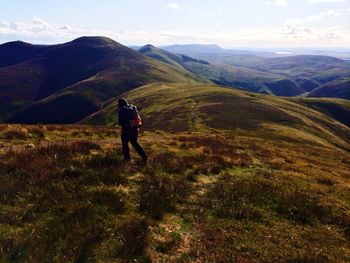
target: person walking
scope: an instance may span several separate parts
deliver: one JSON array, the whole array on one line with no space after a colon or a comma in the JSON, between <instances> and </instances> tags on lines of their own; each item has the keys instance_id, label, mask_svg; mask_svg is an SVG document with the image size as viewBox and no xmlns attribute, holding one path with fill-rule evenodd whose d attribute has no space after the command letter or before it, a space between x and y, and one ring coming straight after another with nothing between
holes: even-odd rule
<instances>
[{"instance_id":1,"label":"person walking","mask_svg":"<svg viewBox=\"0 0 350 263\"><path fill-rule=\"evenodd\" d=\"M133 147L141 157L144 162L148 161L147 160L147 156L143 148L138 142L138 132L141 125L141 119L138 113L136 106L129 104L125 98L120 98L118 101L118 108L119 108L118 112L119 118L118 122L122 129L121 136L122 148L125 161L130 161L130 159L129 141Z\"/></svg>"}]
</instances>

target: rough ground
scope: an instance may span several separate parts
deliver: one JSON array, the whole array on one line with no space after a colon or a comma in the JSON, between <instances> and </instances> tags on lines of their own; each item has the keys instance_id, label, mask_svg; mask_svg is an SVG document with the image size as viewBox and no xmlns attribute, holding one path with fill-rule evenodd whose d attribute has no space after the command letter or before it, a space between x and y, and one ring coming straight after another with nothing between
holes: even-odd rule
<instances>
[{"instance_id":1,"label":"rough ground","mask_svg":"<svg viewBox=\"0 0 350 263\"><path fill-rule=\"evenodd\" d=\"M220 130L172 133L161 131L143 132L140 139L150 156L150 161L144 165L135 155L131 163L124 163L120 155L119 130L114 128L79 126L12 126L2 125L0 129L1 142L0 181L0 262L346 262L350 259L350 153L335 146L284 140L271 136L263 138L246 133Z\"/></svg>"}]
</instances>

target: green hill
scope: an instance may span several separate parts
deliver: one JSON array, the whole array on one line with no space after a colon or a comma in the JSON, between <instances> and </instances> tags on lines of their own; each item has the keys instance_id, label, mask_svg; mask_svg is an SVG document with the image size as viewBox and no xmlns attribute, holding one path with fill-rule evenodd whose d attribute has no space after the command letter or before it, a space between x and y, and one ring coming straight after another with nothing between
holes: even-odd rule
<instances>
[{"instance_id":1,"label":"green hill","mask_svg":"<svg viewBox=\"0 0 350 263\"><path fill-rule=\"evenodd\" d=\"M217 63L213 63L211 64L205 61L192 58L184 55L171 53L152 46L148 45L139 50L139 52L147 56L169 64L174 65L194 74L207 82L212 82L219 85L228 86L254 92L277 95L280 96L293 96L301 94L305 92L304 88L300 88L298 84L282 75L267 72L243 67ZM214 53L216 55L220 56L220 54ZM215 56L211 53L212 56Z\"/></svg>"},{"instance_id":2,"label":"green hill","mask_svg":"<svg viewBox=\"0 0 350 263\"><path fill-rule=\"evenodd\" d=\"M342 60L323 56L300 56L280 58L265 58L250 54L226 53L223 49L218 53L218 47L208 45L207 50L211 63L185 55L173 53L148 45L136 51L126 47L110 39L102 37L83 37L70 42L53 46L33 45L21 42L12 42L0 45L0 121L12 123L76 123L92 114L97 112L111 99L125 92L144 85L156 82L188 83L210 83L255 92L280 96L298 96L308 92L309 96L322 97L327 96L331 97L348 98L346 78L338 78L349 74L349 64ZM188 46L194 50L199 46ZM319 87L323 82L330 82Z\"/></svg>"},{"instance_id":3,"label":"green hill","mask_svg":"<svg viewBox=\"0 0 350 263\"><path fill-rule=\"evenodd\" d=\"M257 83L262 84L268 89L276 95L285 96L291 96L300 95L305 92L309 92L323 85L341 78L350 76L350 65L348 61L333 57L316 55L302 55L294 56L274 57L274 54L229 50L205 51L205 48L189 49L185 47L176 49L167 49L168 51L175 50L183 54L191 56L195 58L205 60L213 64L228 68L232 67L237 68L255 70L256 73L262 72L269 76L279 76L278 80L272 78L272 82L267 80ZM254 83L254 73L249 81ZM235 86L240 86L238 82ZM225 84L229 85L230 81Z\"/></svg>"},{"instance_id":4,"label":"green hill","mask_svg":"<svg viewBox=\"0 0 350 263\"><path fill-rule=\"evenodd\" d=\"M349 118L348 112L342 111L322 112L308 106L309 101L316 104L315 100L305 99L301 101L293 99L282 98L244 92L212 85L186 84L171 84L155 83L133 90L124 95L129 98L131 102L139 106L143 116L146 129L154 130L159 129L174 132L183 131L204 131L208 129L224 129L247 133L259 133L263 136L269 137L271 133L283 140L285 138L292 139L296 141L326 145L331 143L345 149L349 147L350 137L349 128L334 119ZM103 109L85 119L82 123L98 125L115 125L117 120L117 101L111 100ZM328 101L329 105L338 105L338 100ZM349 108L349 102L340 101L345 105ZM329 114L332 118L323 113Z\"/></svg>"},{"instance_id":5,"label":"green hill","mask_svg":"<svg viewBox=\"0 0 350 263\"><path fill-rule=\"evenodd\" d=\"M110 99L99 112L85 119L85 123L104 124L112 126L56 125L0 125L0 262L77 262L233 262L244 263L253 262L348 262L350 258L350 201L349 197L350 145L350 128L330 116L340 114L348 117L349 101L330 99L282 98L247 92L212 85L181 83L154 83L123 93L127 98L138 106L145 125L140 134L140 141L148 153L148 164L141 163L132 150L132 161L127 163L122 161L119 128L114 127L117 120L115 99Z\"/></svg>"},{"instance_id":6,"label":"green hill","mask_svg":"<svg viewBox=\"0 0 350 263\"><path fill-rule=\"evenodd\" d=\"M253 66L253 68L268 70L276 73L290 76L294 78L309 78L321 83L322 84L332 81L340 77L348 77L350 74L350 66L348 62L344 60L332 57L324 56L305 56L301 55L299 56L295 56L279 58L270 58L263 61L259 64Z\"/></svg>"},{"instance_id":7,"label":"green hill","mask_svg":"<svg viewBox=\"0 0 350 263\"><path fill-rule=\"evenodd\" d=\"M176 67L150 59L137 52L107 38L93 37L84 37L55 47L30 60L8 67L0 68L0 103L6 104L7 109L4 116L0 116L3 120L10 114L9 122L24 123L73 123L94 112L107 100L133 88L156 81L196 81L195 77L183 71L179 71ZM14 106L12 113L10 107L19 103L29 106L19 112Z\"/></svg>"},{"instance_id":8,"label":"green hill","mask_svg":"<svg viewBox=\"0 0 350 263\"><path fill-rule=\"evenodd\" d=\"M349 116L350 112L350 104L348 100L339 99L325 98L308 98L306 99L298 100L304 102L307 106L322 112L329 116L350 127L350 120Z\"/></svg>"},{"instance_id":9,"label":"green hill","mask_svg":"<svg viewBox=\"0 0 350 263\"><path fill-rule=\"evenodd\" d=\"M350 100L350 78L340 78L325 84L313 90L309 93L306 95L309 97L324 97L337 98L341 98Z\"/></svg>"}]
</instances>

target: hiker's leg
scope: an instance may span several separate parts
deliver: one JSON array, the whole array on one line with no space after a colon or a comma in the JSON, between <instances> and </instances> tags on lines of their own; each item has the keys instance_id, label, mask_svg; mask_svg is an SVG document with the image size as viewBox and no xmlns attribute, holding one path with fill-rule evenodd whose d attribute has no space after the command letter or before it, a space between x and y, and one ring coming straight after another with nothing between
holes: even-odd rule
<instances>
[{"instance_id":1,"label":"hiker's leg","mask_svg":"<svg viewBox=\"0 0 350 263\"><path fill-rule=\"evenodd\" d=\"M137 140L138 138L138 131L136 130L137 131L133 131L130 135L130 141L132 145L139 155L145 160L147 159L147 157L144 150L138 142Z\"/></svg>"},{"instance_id":2,"label":"hiker's leg","mask_svg":"<svg viewBox=\"0 0 350 263\"><path fill-rule=\"evenodd\" d=\"M125 133L122 133L121 135L122 147L124 158L124 160L130 160L130 153L128 144L129 142L129 134Z\"/></svg>"}]
</instances>

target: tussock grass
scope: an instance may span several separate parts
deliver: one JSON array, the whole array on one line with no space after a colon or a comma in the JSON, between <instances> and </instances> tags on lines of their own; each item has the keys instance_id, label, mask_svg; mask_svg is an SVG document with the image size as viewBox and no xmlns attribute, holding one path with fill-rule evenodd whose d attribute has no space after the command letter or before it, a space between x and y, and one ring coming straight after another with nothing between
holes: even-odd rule
<instances>
[{"instance_id":1,"label":"tussock grass","mask_svg":"<svg viewBox=\"0 0 350 263\"><path fill-rule=\"evenodd\" d=\"M1 142L15 142L19 147L10 148L0 154L0 261L7 262L158 262L289 262L346 262L350 260L350 199L348 193L348 185L350 164L347 152L334 147L325 147L317 144L301 145L299 141L280 141L278 135L267 138L258 132L246 133L215 132L211 134L198 132L176 134L146 132L140 136L149 156L149 163L143 164L136 158L129 163L122 161L121 148L111 127L58 126L36 126L45 134L41 143L33 137L5 139ZM28 148L24 146L32 142L36 147Z\"/></svg>"},{"instance_id":2,"label":"tussock grass","mask_svg":"<svg viewBox=\"0 0 350 263\"><path fill-rule=\"evenodd\" d=\"M309 224L317 222L328 222L331 215L331 207L321 206L321 196L312 192L312 189L308 189L295 183L265 174L261 176L258 175L251 178L240 178L236 179L227 173L209 190L205 200L206 204L215 214L218 218L234 218L240 220L262 220L264 215L258 210L265 209L270 210L282 217L297 223L304 223Z\"/></svg>"},{"instance_id":3,"label":"tussock grass","mask_svg":"<svg viewBox=\"0 0 350 263\"><path fill-rule=\"evenodd\" d=\"M165 212L174 212L176 206L179 202L183 202L189 193L189 188L187 180L182 176L173 176L166 174L158 173L151 171L142 178L142 182L138 191L138 204L139 210L143 213L152 217L152 218L157 220L161 219Z\"/></svg>"}]
</instances>

